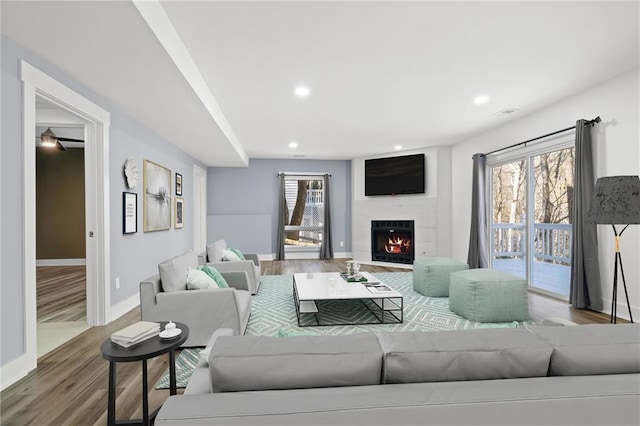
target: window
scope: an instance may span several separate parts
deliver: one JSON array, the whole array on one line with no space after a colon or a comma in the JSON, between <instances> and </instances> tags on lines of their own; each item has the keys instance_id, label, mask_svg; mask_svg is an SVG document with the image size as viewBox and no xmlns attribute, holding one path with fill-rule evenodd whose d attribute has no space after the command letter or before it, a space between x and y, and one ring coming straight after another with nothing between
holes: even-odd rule
<instances>
[{"instance_id":1,"label":"window","mask_svg":"<svg viewBox=\"0 0 640 426\"><path fill-rule=\"evenodd\" d=\"M285 222L285 251L319 251L323 235L324 199L323 176L286 176L285 181L285 197L286 201Z\"/></svg>"},{"instance_id":2,"label":"window","mask_svg":"<svg viewBox=\"0 0 640 426\"><path fill-rule=\"evenodd\" d=\"M509 272L527 279L531 289L563 299L568 300L570 283L572 231L571 222L573 199L574 150L572 140L561 143L538 144L534 148L487 159L490 179L490 190L491 222L490 227L491 267Z\"/></svg>"}]
</instances>

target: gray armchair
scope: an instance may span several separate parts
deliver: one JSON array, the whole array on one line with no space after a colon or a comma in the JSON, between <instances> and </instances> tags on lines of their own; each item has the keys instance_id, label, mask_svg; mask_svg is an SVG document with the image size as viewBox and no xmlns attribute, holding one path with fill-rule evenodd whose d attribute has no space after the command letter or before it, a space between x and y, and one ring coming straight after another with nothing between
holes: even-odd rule
<instances>
[{"instance_id":1,"label":"gray armchair","mask_svg":"<svg viewBox=\"0 0 640 426\"><path fill-rule=\"evenodd\" d=\"M219 240L211 244L207 245L206 250L198 255L198 264L206 264L214 267L221 272L235 272L239 271L246 272L249 280L249 290L251 294L256 294L259 290L261 275L261 266L257 254L243 254L246 260L242 261L222 261L222 251L227 248L226 240Z\"/></svg>"},{"instance_id":2,"label":"gray armchair","mask_svg":"<svg viewBox=\"0 0 640 426\"><path fill-rule=\"evenodd\" d=\"M251 298L248 288L248 278L246 273L241 271L221 272L230 287L199 290L188 290L180 288L170 288L174 283L165 283L164 288L160 273L144 280L140 284L141 319L145 321L167 321L171 320L185 323L189 328L189 337L183 346L205 346L216 329L223 328L231 328L236 335L244 335L251 311ZM182 272L185 267L184 275L186 283L186 275L189 267L195 268L197 264L197 258L194 253L190 252L161 263L159 267L160 272L167 282L173 279L167 272L167 266L175 276L182 276Z\"/></svg>"}]
</instances>

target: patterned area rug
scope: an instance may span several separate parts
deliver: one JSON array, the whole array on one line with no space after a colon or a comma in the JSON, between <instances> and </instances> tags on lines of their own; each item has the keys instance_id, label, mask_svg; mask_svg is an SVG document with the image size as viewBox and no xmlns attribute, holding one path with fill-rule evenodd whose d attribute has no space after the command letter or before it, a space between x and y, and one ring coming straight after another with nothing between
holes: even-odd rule
<instances>
[{"instance_id":1,"label":"patterned area rug","mask_svg":"<svg viewBox=\"0 0 640 426\"><path fill-rule=\"evenodd\" d=\"M449 311L448 298L429 298L412 291L412 272L393 272L391 273L374 273L375 276L402 294L404 298L404 322L393 324L343 325L312 327L305 327L301 329L319 334L333 335L338 334L350 334L368 331L373 332L396 331L431 331L486 328L513 328L524 324L519 322L497 323L480 323L467 320ZM292 292L293 277L288 275L264 276L258 294L252 296L252 312L246 331L246 335L272 335L285 334L301 330L298 326ZM320 321L345 323L360 321L370 321L372 314L359 302L333 303L319 306L323 315ZM176 360L176 371L178 387L185 387L198 360L200 349L184 349ZM167 373L156 385L157 389L168 388L169 382ZM315 319L309 314L304 321L315 325Z\"/></svg>"}]
</instances>

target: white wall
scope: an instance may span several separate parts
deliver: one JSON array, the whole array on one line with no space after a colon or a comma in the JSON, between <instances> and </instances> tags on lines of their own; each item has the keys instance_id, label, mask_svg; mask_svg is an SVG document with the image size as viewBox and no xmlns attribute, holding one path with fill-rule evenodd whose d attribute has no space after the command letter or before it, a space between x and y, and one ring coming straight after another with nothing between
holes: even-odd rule
<instances>
[{"instance_id":1,"label":"white wall","mask_svg":"<svg viewBox=\"0 0 640 426\"><path fill-rule=\"evenodd\" d=\"M450 146L435 147L356 159L352 160L352 192L353 196L352 243L353 258L361 262L371 262L371 220L414 220L415 257L450 256L450 223L451 196L450 192L451 178ZM418 154L425 153L426 171L426 185L424 194L368 197L364 195L364 159L392 156Z\"/></svg>"},{"instance_id":2,"label":"white wall","mask_svg":"<svg viewBox=\"0 0 640 426\"><path fill-rule=\"evenodd\" d=\"M487 152L560 129L574 125L577 119L592 119L599 115L603 121L594 128L593 136L596 176L640 175L640 129L639 91L640 69L636 68L617 77L501 127L479 135L454 146L452 150L452 187L454 191L452 203L452 218L455 225L452 229L452 256L460 261L467 258L471 210L472 154L480 152ZM623 236L622 251L629 294L634 316L640 316L640 225L628 227ZM612 288L614 245L613 233L609 226L599 226L600 267L605 310L610 311ZM619 287L618 316L628 317L623 291Z\"/></svg>"}]
</instances>

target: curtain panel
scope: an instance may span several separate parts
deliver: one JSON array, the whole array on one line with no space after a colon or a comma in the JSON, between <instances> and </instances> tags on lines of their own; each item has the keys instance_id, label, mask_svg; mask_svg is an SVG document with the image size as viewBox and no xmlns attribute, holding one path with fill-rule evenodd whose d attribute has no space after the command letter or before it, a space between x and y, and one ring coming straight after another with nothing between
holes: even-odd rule
<instances>
[{"instance_id":1,"label":"curtain panel","mask_svg":"<svg viewBox=\"0 0 640 426\"><path fill-rule=\"evenodd\" d=\"M594 190L593 156L591 134L591 124L585 120L578 120L576 124L575 137L574 204L572 220L572 227L573 237L571 255L571 268L570 303L577 308L588 308L593 310L602 311L603 305L598 255L597 224L587 222L587 214Z\"/></svg>"},{"instance_id":2,"label":"curtain panel","mask_svg":"<svg viewBox=\"0 0 640 426\"><path fill-rule=\"evenodd\" d=\"M481 268L485 268L489 266L487 219L486 169L486 155L478 153L473 156L472 204L470 235L468 256L467 261L470 269Z\"/></svg>"}]
</instances>

